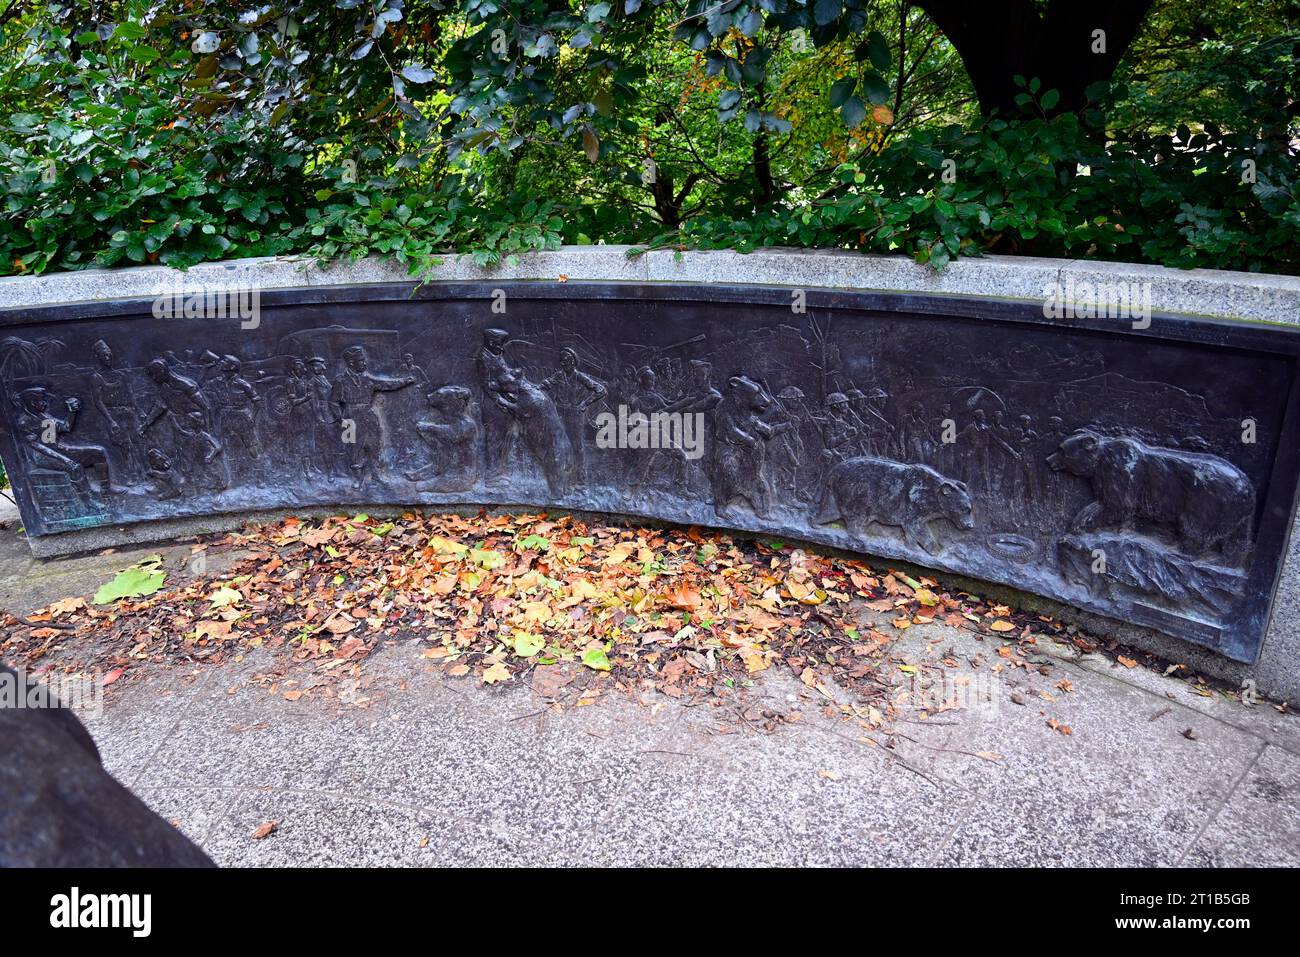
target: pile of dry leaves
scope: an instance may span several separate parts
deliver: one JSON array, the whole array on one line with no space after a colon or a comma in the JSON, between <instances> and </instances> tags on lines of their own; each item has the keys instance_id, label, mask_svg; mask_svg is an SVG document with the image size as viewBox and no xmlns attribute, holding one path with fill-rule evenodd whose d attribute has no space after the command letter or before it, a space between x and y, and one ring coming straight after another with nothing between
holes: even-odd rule
<instances>
[{"instance_id":1,"label":"pile of dry leaves","mask_svg":"<svg viewBox=\"0 0 1300 957\"><path fill-rule=\"evenodd\" d=\"M136 570L138 580L155 581L153 593L104 601L68 598L21 620L6 615L1 657L32 669L99 670L113 676L144 663L221 662L255 649L271 650L280 663L267 681L292 698L320 690L360 704L364 660L387 642L407 642L444 672L493 685L523 679L545 684L548 670L560 663L589 674L591 686L640 691L653 689L673 697L726 694L772 666L789 667L810 689L845 688L856 698L855 713L891 708L891 688L926 664L900 661L890 648L905 628L937 620L1003 638L1002 657L1013 665L1047 621L982 603L972 595L942 593L934 581L874 570L861 561L818 555L778 542L742 541L708 531L586 524L574 517L409 514L390 522L363 515L315 522L291 519L194 544L195 567L224 550L242 556L219 575L200 574L167 588L155 566Z\"/></svg>"}]
</instances>

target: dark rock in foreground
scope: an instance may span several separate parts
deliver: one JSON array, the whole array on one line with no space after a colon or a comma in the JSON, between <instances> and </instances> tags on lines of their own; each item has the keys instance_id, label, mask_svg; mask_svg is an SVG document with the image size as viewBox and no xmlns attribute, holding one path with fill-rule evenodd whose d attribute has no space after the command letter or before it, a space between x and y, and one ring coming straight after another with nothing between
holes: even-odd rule
<instances>
[{"instance_id":1,"label":"dark rock in foreground","mask_svg":"<svg viewBox=\"0 0 1300 957\"><path fill-rule=\"evenodd\" d=\"M0 747L0 867L214 867L205 854L105 771L94 743L81 722L64 707L16 707L15 693L24 695L30 683L10 669L0 666Z\"/></svg>"}]
</instances>

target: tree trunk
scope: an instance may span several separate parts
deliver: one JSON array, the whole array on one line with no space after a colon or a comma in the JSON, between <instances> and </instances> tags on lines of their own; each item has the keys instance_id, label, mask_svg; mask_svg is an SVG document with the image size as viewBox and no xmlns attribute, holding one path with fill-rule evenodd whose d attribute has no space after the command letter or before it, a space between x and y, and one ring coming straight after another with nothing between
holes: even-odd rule
<instances>
[{"instance_id":1,"label":"tree trunk","mask_svg":"<svg viewBox=\"0 0 1300 957\"><path fill-rule=\"evenodd\" d=\"M1079 112L1087 106L1086 89L1094 83L1110 78L1142 23L1154 0L1049 0L1042 16L1033 0L911 0L933 20L957 50L973 83L982 115L1015 116L1019 111L1014 98L1025 90L1016 85L1014 77L1038 78L1043 82L1038 96L1050 89L1059 90L1060 98L1047 115Z\"/></svg>"},{"instance_id":2,"label":"tree trunk","mask_svg":"<svg viewBox=\"0 0 1300 957\"><path fill-rule=\"evenodd\" d=\"M656 172L656 177L650 188L657 214L665 227L670 230L677 230L680 225L680 208L676 200L673 181L671 176Z\"/></svg>"}]
</instances>

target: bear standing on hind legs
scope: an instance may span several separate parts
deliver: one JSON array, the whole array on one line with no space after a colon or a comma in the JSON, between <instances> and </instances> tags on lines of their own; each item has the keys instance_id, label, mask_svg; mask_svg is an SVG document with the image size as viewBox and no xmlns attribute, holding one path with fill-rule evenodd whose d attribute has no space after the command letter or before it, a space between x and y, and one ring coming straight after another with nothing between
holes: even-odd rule
<instances>
[{"instance_id":1,"label":"bear standing on hind legs","mask_svg":"<svg viewBox=\"0 0 1300 957\"><path fill-rule=\"evenodd\" d=\"M731 504L739 499L747 502L757 516L766 517L770 509L772 489L765 472L766 443L774 434L773 427L761 418L771 404L771 399L761 385L744 375L730 377L726 394L715 408L713 417L714 435L711 477L714 509L720 518L727 518Z\"/></svg>"}]
</instances>

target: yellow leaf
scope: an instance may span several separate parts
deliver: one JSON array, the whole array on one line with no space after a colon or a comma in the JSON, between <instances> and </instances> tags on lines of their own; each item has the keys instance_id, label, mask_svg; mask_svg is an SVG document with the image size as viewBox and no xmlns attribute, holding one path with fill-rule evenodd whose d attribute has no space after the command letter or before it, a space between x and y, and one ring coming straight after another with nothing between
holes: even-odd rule
<instances>
[{"instance_id":1,"label":"yellow leaf","mask_svg":"<svg viewBox=\"0 0 1300 957\"><path fill-rule=\"evenodd\" d=\"M938 598L930 589L922 587L915 590L914 597L922 604L928 606L933 606L938 604Z\"/></svg>"},{"instance_id":2,"label":"yellow leaf","mask_svg":"<svg viewBox=\"0 0 1300 957\"><path fill-rule=\"evenodd\" d=\"M484 683L489 684L493 684L507 680L511 677L511 673L502 662L496 662L484 671L483 676Z\"/></svg>"},{"instance_id":3,"label":"yellow leaf","mask_svg":"<svg viewBox=\"0 0 1300 957\"><path fill-rule=\"evenodd\" d=\"M620 542L610 549L604 561L605 565L614 565L621 564L626 561L636 547L635 543L627 542Z\"/></svg>"},{"instance_id":4,"label":"yellow leaf","mask_svg":"<svg viewBox=\"0 0 1300 957\"><path fill-rule=\"evenodd\" d=\"M439 555L461 557L466 556L469 552L469 548L462 543L438 536L433 536L428 540L427 547Z\"/></svg>"},{"instance_id":5,"label":"yellow leaf","mask_svg":"<svg viewBox=\"0 0 1300 957\"><path fill-rule=\"evenodd\" d=\"M994 621L989 625L991 630L998 632L1006 632L1014 630L1015 626L1011 622L1001 619Z\"/></svg>"},{"instance_id":6,"label":"yellow leaf","mask_svg":"<svg viewBox=\"0 0 1300 957\"><path fill-rule=\"evenodd\" d=\"M237 603L242 600L243 596L238 590L228 587L220 587L213 592L209 597L213 607L223 607Z\"/></svg>"},{"instance_id":7,"label":"yellow leaf","mask_svg":"<svg viewBox=\"0 0 1300 957\"><path fill-rule=\"evenodd\" d=\"M84 598L78 597L71 597L62 599L51 604L48 609L50 614L55 617L86 607L86 602Z\"/></svg>"}]
</instances>

